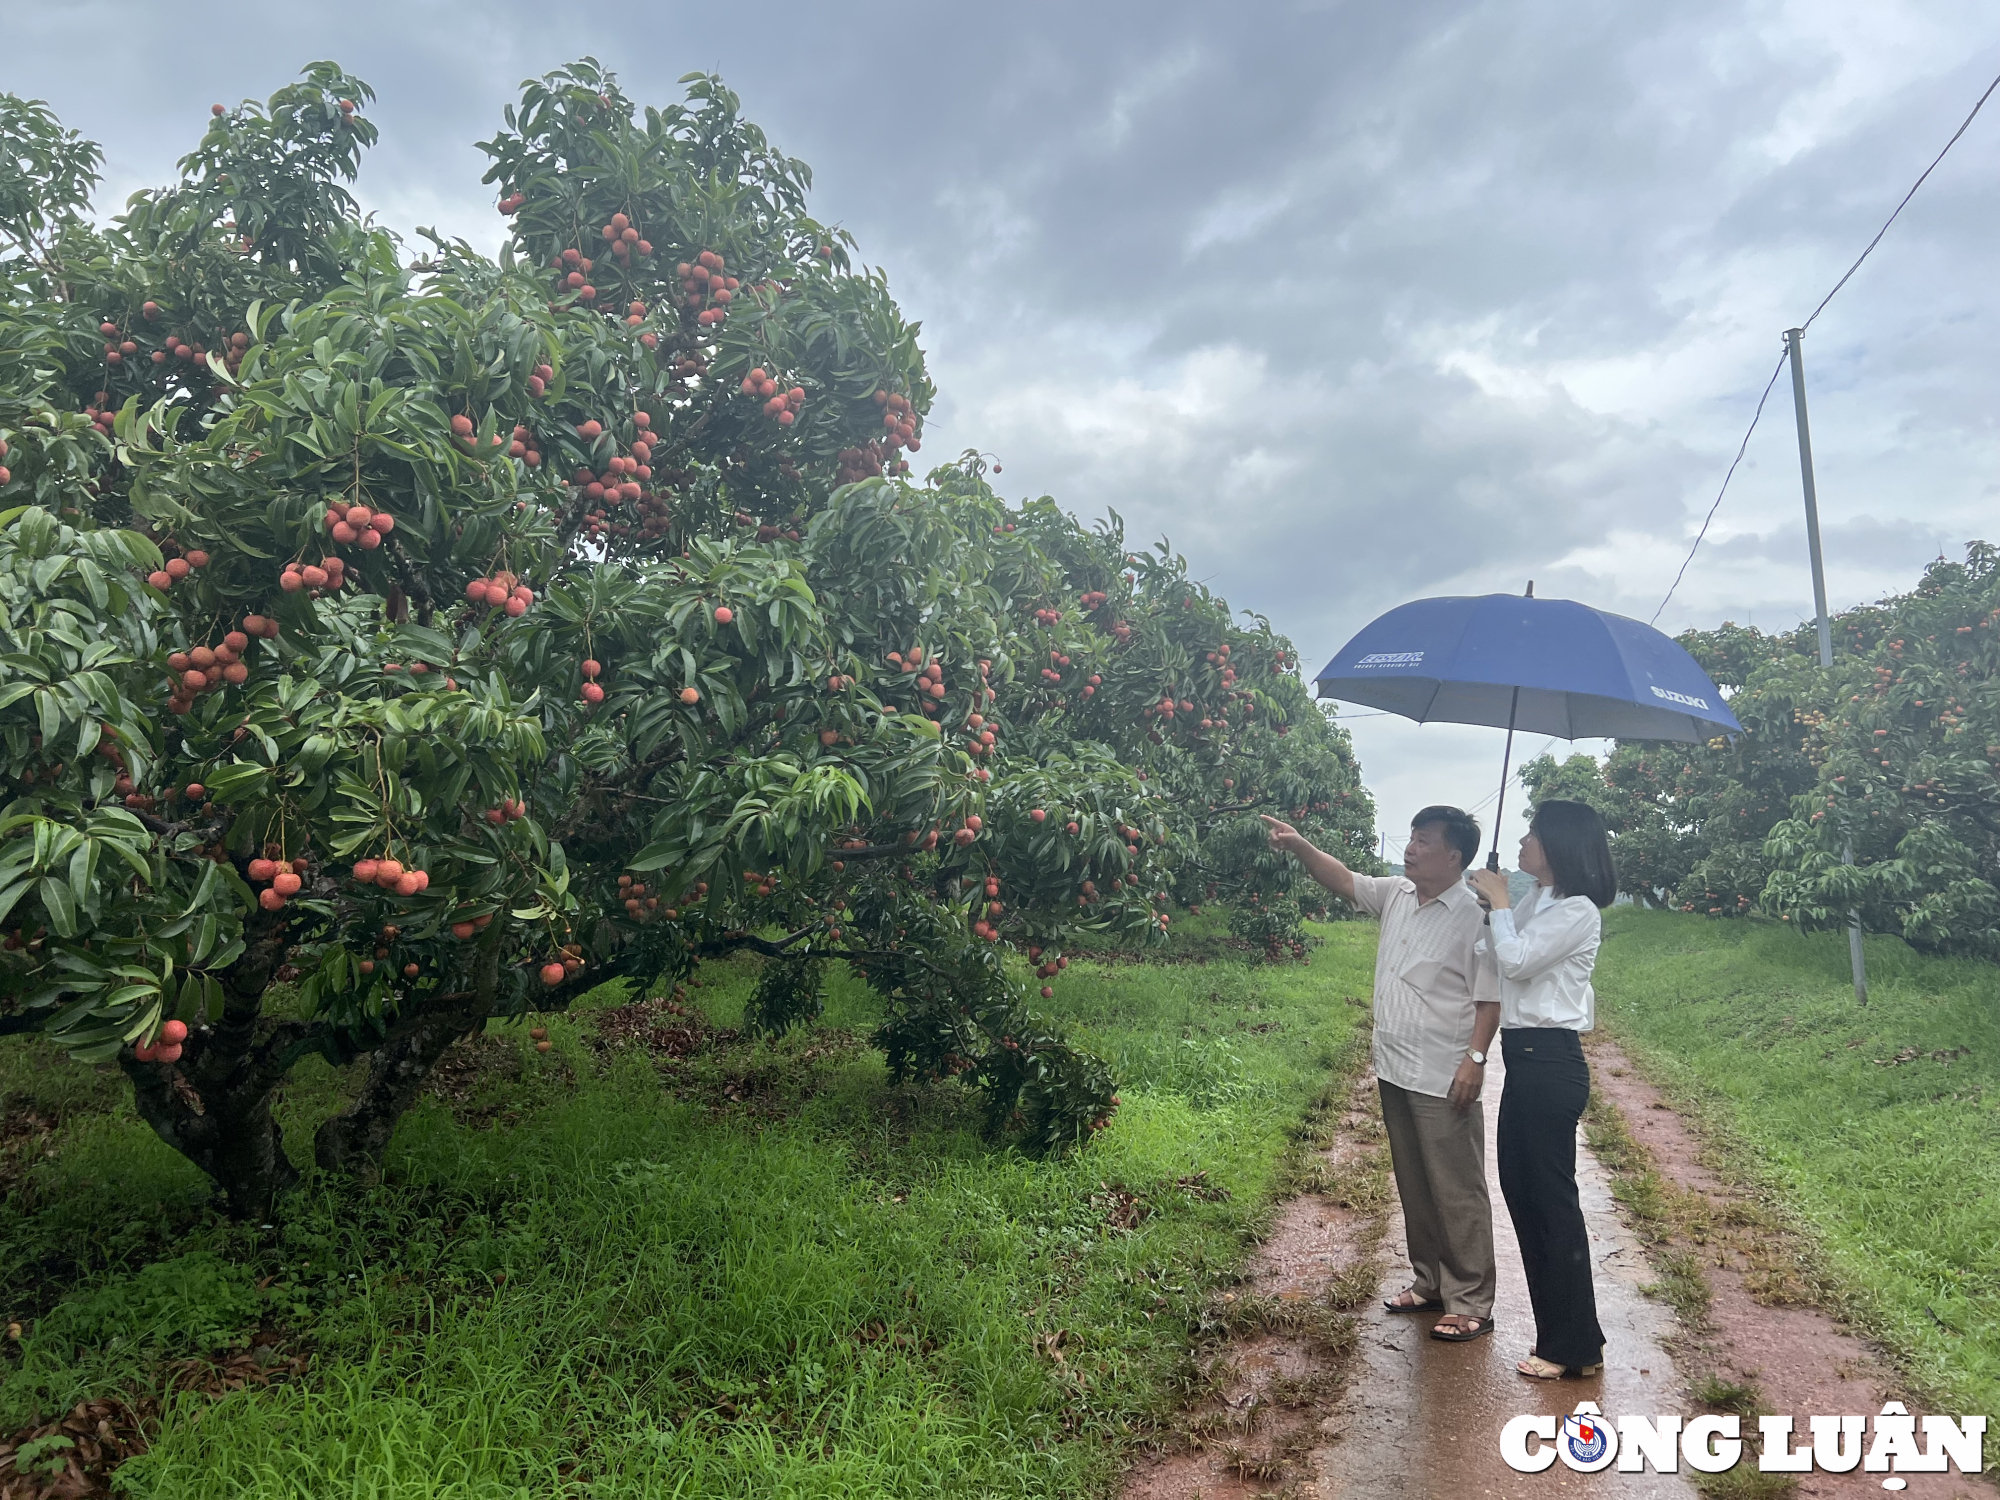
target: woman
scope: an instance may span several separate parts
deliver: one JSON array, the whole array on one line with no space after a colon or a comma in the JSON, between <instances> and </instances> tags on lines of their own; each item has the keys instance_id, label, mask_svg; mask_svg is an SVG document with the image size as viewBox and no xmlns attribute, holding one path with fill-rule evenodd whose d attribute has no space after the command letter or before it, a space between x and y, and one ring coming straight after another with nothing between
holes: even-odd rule
<instances>
[{"instance_id":1,"label":"woman","mask_svg":"<svg viewBox=\"0 0 2000 1500\"><path fill-rule=\"evenodd\" d=\"M1536 1325L1536 1346L1516 1369L1536 1380L1599 1374L1604 1338L1596 1313L1589 1244L1575 1179L1575 1136L1591 1085L1579 1035L1594 1024L1592 974L1601 936L1601 909L1613 902L1617 879L1604 823L1595 810L1579 802L1550 800L1539 805L1520 847L1520 869L1538 882L1509 910L1505 875L1480 870L1470 878L1491 912L1480 952L1497 969L1505 1079L1498 1120L1498 1176L1519 1243Z\"/></svg>"}]
</instances>

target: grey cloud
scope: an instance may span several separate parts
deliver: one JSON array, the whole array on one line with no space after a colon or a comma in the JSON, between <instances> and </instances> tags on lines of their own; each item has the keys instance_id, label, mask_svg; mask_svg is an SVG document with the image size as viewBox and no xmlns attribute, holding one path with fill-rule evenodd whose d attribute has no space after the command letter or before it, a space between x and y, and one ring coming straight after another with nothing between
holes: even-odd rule
<instances>
[{"instance_id":1,"label":"grey cloud","mask_svg":"<svg viewBox=\"0 0 2000 1500\"><path fill-rule=\"evenodd\" d=\"M1748 0L1611 8L1570 0L1416 0L1407 4L889 6L742 10L630 4L165 5L100 1L14 16L0 87L51 97L72 124L106 141L116 190L162 179L203 127L208 101L269 92L311 57L334 56L378 86L384 142L364 171L363 200L397 228L424 222L492 244L500 233L476 149L521 77L588 51L618 69L635 96L666 101L688 69L719 69L780 146L814 164L817 212L852 228L924 329L941 394L925 456L976 446L1000 454L1008 493L1050 493L1086 516L1115 506L1140 541L1165 533L1232 602L1267 613L1316 662L1378 610L1418 593L1515 589L1528 579L1646 619L1681 561L1789 325L1808 313L1982 88L1993 57L1991 12L1969 3L1776 9ZM1807 341L1830 576L1838 603L1907 587L1927 557L1993 531L2000 295L1986 271L1999 217L2000 113L1979 122ZM1808 609L1788 394L1782 382L1724 511L1662 625L1797 618ZM1472 775L1475 741L1374 724L1391 801L1459 762Z\"/></svg>"}]
</instances>

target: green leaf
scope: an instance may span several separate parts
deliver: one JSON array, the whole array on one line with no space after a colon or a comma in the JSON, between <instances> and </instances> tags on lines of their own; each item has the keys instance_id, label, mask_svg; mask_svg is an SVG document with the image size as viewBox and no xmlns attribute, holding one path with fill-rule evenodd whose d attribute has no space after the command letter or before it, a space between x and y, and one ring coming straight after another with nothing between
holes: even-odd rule
<instances>
[{"instance_id":1,"label":"green leaf","mask_svg":"<svg viewBox=\"0 0 2000 1500\"><path fill-rule=\"evenodd\" d=\"M49 918L50 926L58 937L71 938L77 934L77 904L67 884L52 877L42 877L39 886L39 894L42 905Z\"/></svg>"},{"instance_id":2,"label":"green leaf","mask_svg":"<svg viewBox=\"0 0 2000 1500\"><path fill-rule=\"evenodd\" d=\"M34 887L35 880L31 877L19 880L10 886L0 887L0 921L4 921L22 897Z\"/></svg>"},{"instance_id":3,"label":"green leaf","mask_svg":"<svg viewBox=\"0 0 2000 1500\"><path fill-rule=\"evenodd\" d=\"M207 905L216 887L221 880L221 865L213 861L204 861L202 873L195 890L181 916L186 917Z\"/></svg>"},{"instance_id":4,"label":"green leaf","mask_svg":"<svg viewBox=\"0 0 2000 1500\"><path fill-rule=\"evenodd\" d=\"M69 872L69 885L76 901L81 906L89 901L99 848L98 841L86 837L71 856Z\"/></svg>"}]
</instances>

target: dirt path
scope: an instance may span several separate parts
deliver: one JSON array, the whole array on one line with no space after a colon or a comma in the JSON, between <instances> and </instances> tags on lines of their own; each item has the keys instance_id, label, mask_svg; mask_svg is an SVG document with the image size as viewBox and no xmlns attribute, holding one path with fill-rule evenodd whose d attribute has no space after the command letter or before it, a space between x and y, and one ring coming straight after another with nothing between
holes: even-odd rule
<instances>
[{"instance_id":1,"label":"dirt path","mask_svg":"<svg viewBox=\"0 0 2000 1500\"><path fill-rule=\"evenodd\" d=\"M1784 1251L1759 1234L1754 1203L1702 1163L1703 1142L1609 1037L1599 1033L1590 1042L1594 1089L1614 1105L1655 1170L1684 1191L1699 1195L1700 1207L1713 1217L1697 1228L1699 1252L1711 1296L1707 1329L1697 1331L1699 1356L1723 1378L1758 1388L1767 1411L1792 1415L1795 1433L1805 1434L1809 1414L1877 1414L1889 1399L1902 1399L1915 1414L1926 1410L1903 1393L1892 1368L1880 1352L1816 1308L1799 1304L1771 1305L1757 1293L1784 1295ZM1910 1474L1901 1494L1914 1500L2000 1500L2000 1489L1983 1480L1952 1475ZM1799 1476L1797 1494L1821 1500L1884 1494L1882 1475L1815 1473Z\"/></svg>"},{"instance_id":2,"label":"dirt path","mask_svg":"<svg viewBox=\"0 0 2000 1500\"><path fill-rule=\"evenodd\" d=\"M1304 1192L1282 1205L1240 1288L1222 1299L1215 1312L1223 1335L1198 1352L1210 1389L1207 1397L1181 1416L1171 1449L1142 1459L1128 1476L1124 1500L1239 1500L1297 1484L1311 1451L1325 1440L1316 1426L1343 1395L1358 1328L1349 1308L1375 1292L1384 1205L1388 1202L1386 1144L1370 1076L1357 1085L1332 1127L1332 1142L1309 1162L1309 1176L1321 1190Z\"/></svg>"},{"instance_id":3,"label":"dirt path","mask_svg":"<svg viewBox=\"0 0 2000 1500\"><path fill-rule=\"evenodd\" d=\"M1372 1076L1360 1085L1325 1160L1332 1194L1307 1193L1289 1202L1253 1262L1244 1296L1330 1312L1355 1307L1339 1337L1319 1341L1283 1330L1255 1329L1209 1355L1218 1395L1184 1419L1187 1450L1143 1461L1130 1475L1125 1500L1227 1500L1282 1491L1302 1497L1432 1500L1580 1493L1595 1480L1560 1469L1539 1475L1516 1475L1500 1458L1500 1429L1509 1418L1523 1412L1568 1413L1579 1400L1596 1400L1606 1413L1682 1411L1681 1380L1663 1346L1672 1331L1672 1314L1638 1293L1650 1276L1635 1240L1617 1219L1602 1170L1585 1154L1584 1205L1597 1261L1600 1316L1612 1345L1604 1377L1554 1386L1525 1380L1512 1369L1532 1341L1520 1262L1495 1179L1493 1137L1503 1073L1496 1054L1487 1088L1488 1169L1500 1272L1496 1333L1469 1346L1430 1340L1431 1320L1388 1314L1378 1300L1409 1283L1399 1209L1374 1157L1384 1151ZM1684 1500L1693 1494L1680 1476L1616 1476L1620 1500Z\"/></svg>"},{"instance_id":4,"label":"dirt path","mask_svg":"<svg viewBox=\"0 0 2000 1500\"><path fill-rule=\"evenodd\" d=\"M1686 1411L1683 1380L1666 1350L1675 1332L1672 1313L1639 1292L1653 1278L1637 1240L1618 1217L1604 1170L1586 1149L1579 1153L1579 1188L1591 1242L1600 1319L1609 1341L1603 1376L1548 1384L1524 1379L1513 1368L1534 1341L1519 1253L1497 1182L1494 1138L1505 1066L1495 1051L1485 1090L1488 1184L1492 1200L1499 1282L1493 1335L1467 1346L1430 1339L1431 1319L1386 1313L1373 1298L1362 1318L1361 1359L1349 1394L1321 1428L1329 1443L1313 1455L1314 1481L1301 1495L1379 1500L1512 1500L1517 1497L1605 1492L1630 1500L1686 1500L1694 1494L1683 1475L1578 1475L1560 1466L1539 1474L1517 1474L1500 1459L1500 1432L1509 1418L1522 1413L1568 1414L1580 1400L1595 1401L1606 1415ZM1379 1286L1384 1297L1410 1284L1398 1209L1391 1209L1386 1246L1394 1252Z\"/></svg>"},{"instance_id":5,"label":"dirt path","mask_svg":"<svg viewBox=\"0 0 2000 1500\"><path fill-rule=\"evenodd\" d=\"M1702 1140L1601 1032L1589 1040L1594 1092L1614 1106L1639 1154L1621 1170L1653 1168L1680 1194L1675 1225L1646 1221L1648 1235L1670 1234L1669 1250L1697 1264L1710 1296L1688 1323L1640 1289L1661 1280L1640 1235L1611 1196L1612 1173L1580 1140L1578 1174L1608 1346L1602 1376L1553 1384L1527 1381L1512 1369L1533 1339L1520 1257L1495 1177L1494 1133L1505 1068L1496 1053L1486 1089L1487 1159L1500 1281L1494 1335L1467 1346L1430 1340L1431 1319L1387 1314L1378 1302L1410 1281L1371 1076L1361 1082L1318 1165L1328 1191L1304 1193L1284 1205L1242 1288L1218 1313L1236 1331L1204 1356L1214 1391L1181 1421L1181 1449L1145 1459L1130 1473L1124 1500L1226 1500L1280 1493L1303 1500L1507 1500L1597 1492L1627 1500L1691 1500L1697 1493L1689 1473L1579 1475L1559 1465L1539 1474L1516 1474L1500 1459L1500 1428L1517 1413L1565 1414L1587 1399L1607 1414L1699 1414L1691 1382L1711 1376L1753 1392L1762 1410L1790 1414L1801 1437L1811 1414L1877 1413L1889 1399L1907 1399L1882 1354L1813 1307L1785 1300L1784 1254L1759 1231L1766 1217L1702 1161ZM1748 1450L1726 1493L1835 1500L1885 1493L1881 1474L1763 1476ZM1982 1479L1914 1474L1900 1493L1916 1500L2000 1500L2000 1489Z\"/></svg>"}]
</instances>

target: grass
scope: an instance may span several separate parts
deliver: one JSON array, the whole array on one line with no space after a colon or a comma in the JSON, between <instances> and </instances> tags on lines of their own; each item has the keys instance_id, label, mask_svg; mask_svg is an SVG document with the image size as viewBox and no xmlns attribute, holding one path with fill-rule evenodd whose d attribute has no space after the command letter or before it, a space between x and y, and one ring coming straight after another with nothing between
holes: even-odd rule
<instances>
[{"instance_id":1,"label":"grass","mask_svg":"<svg viewBox=\"0 0 2000 1500\"><path fill-rule=\"evenodd\" d=\"M1801 935L1768 921L1723 922L1622 908L1608 914L1597 979L1602 1018L1655 1082L1701 1123L1730 1175L1763 1191L1764 1209L1795 1227L1812 1261L1802 1279L1774 1259L1769 1296L1810 1296L1846 1316L1889 1348L1914 1392L1946 1411L2000 1415L2000 969L1982 963L1927 958L1890 938L1868 940L1869 1003L1854 1001L1844 934ZM1676 1211L1662 1188L1659 1215Z\"/></svg>"},{"instance_id":2,"label":"grass","mask_svg":"<svg viewBox=\"0 0 2000 1500\"><path fill-rule=\"evenodd\" d=\"M9 1308L27 1335L0 1352L0 1435L95 1395L150 1391L164 1402L157 1441L117 1477L137 1497L324 1497L1042 1495L1107 1491L1132 1440L1160 1429L1196 1375L1189 1353L1215 1288L1230 1280L1361 1033L1374 927L1326 926L1309 965L1259 969L1221 953L1203 964L1074 961L1048 1008L1118 1069L1125 1106L1090 1151L1039 1161L994 1148L977 1133L975 1104L958 1086L893 1087L863 1036L878 1012L869 990L833 975L820 1027L768 1043L724 1039L678 1062L592 1047L591 1003L549 1023L555 1050L537 1055L519 1029L494 1026L448 1089L405 1117L379 1187L313 1181L274 1226L230 1226L208 1211L204 1181L133 1118L121 1077L54 1061L32 1040L0 1042L0 1246ZM173 1362L231 1351L311 1354L304 1378L210 1395L168 1390ZM347 1081L315 1062L302 1068L280 1109L297 1154ZM715 1026L734 1026L755 979L748 962L714 969L697 997Z\"/></svg>"}]
</instances>

